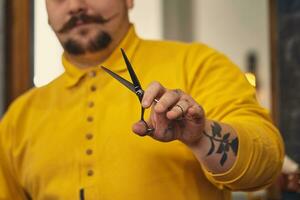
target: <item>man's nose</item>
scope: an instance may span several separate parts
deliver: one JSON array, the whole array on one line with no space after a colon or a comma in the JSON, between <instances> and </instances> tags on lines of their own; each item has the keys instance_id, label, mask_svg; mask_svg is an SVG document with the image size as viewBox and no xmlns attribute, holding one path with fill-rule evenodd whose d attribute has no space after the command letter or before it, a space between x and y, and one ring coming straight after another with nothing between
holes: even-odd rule
<instances>
[{"instance_id":1,"label":"man's nose","mask_svg":"<svg viewBox=\"0 0 300 200\"><path fill-rule=\"evenodd\" d=\"M81 12L85 12L87 9L87 7L86 0L69 0L69 14L73 15Z\"/></svg>"}]
</instances>

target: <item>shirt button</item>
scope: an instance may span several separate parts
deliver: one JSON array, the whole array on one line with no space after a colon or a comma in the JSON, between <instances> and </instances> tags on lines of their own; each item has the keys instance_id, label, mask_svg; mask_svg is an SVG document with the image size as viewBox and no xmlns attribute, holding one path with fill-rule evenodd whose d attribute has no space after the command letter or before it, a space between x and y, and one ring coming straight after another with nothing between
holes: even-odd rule
<instances>
[{"instance_id":1,"label":"shirt button","mask_svg":"<svg viewBox=\"0 0 300 200\"><path fill-rule=\"evenodd\" d=\"M91 91L94 92L97 90L96 86L94 85L93 84L90 88Z\"/></svg>"},{"instance_id":2,"label":"shirt button","mask_svg":"<svg viewBox=\"0 0 300 200\"><path fill-rule=\"evenodd\" d=\"M93 150L89 149L86 151L87 156L88 155L92 155L93 154Z\"/></svg>"},{"instance_id":3,"label":"shirt button","mask_svg":"<svg viewBox=\"0 0 300 200\"><path fill-rule=\"evenodd\" d=\"M87 74L91 77L95 77L96 76L96 72L95 71L91 71Z\"/></svg>"},{"instance_id":4,"label":"shirt button","mask_svg":"<svg viewBox=\"0 0 300 200\"><path fill-rule=\"evenodd\" d=\"M88 140L92 140L93 138L93 134L92 133L88 133L87 135L86 133L86 139Z\"/></svg>"},{"instance_id":5,"label":"shirt button","mask_svg":"<svg viewBox=\"0 0 300 200\"><path fill-rule=\"evenodd\" d=\"M88 107L90 108L94 107L95 103L94 105L94 101L93 103L92 101L88 103Z\"/></svg>"},{"instance_id":6,"label":"shirt button","mask_svg":"<svg viewBox=\"0 0 300 200\"><path fill-rule=\"evenodd\" d=\"M88 170L87 173L87 175L91 177L92 176L94 175L94 171L92 170Z\"/></svg>"},{"instance_id":7,"label":"shirt button","mask_svg":"<svg viewBox=\"0 0 300 200\"><path fill-rule=\"evenodd\" d=\"M93 122L94 118L93 120L93 117L89 116L88 118L87 116L87 121L89 122Z\"/></svg>"}]
</instances>

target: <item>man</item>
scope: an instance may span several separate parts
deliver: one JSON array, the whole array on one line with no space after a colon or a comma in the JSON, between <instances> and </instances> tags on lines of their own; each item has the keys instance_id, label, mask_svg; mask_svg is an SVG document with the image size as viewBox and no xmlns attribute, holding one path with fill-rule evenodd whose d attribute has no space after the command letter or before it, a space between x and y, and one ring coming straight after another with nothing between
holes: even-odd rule
<instances>
[{"instance_id":1,"label":"man","mask_svg":"<svg viewBox=\"0 0 300 200\"><path fill-rule=\"evenodd\" d=\"M46 0L49 22L65 50L62 60L66 72L45 87L32 89L12 104L1 123L0 130L1 154L0 199L36 199L40 200L53 199L129 199L133 200L148 199L219 199L230 199L230 190L254 190L270 185L280 171L283 154L283 145L278 131L271 123L266 111L259 106L255 99L255 91L247 82L242 74L226 57L202 44L187 44L172 42L149 41L138 38L128 19L128 10L133 7L133 0ZM140 107L136 97L101 69L101 64L129 80L128 74L119 48L124 49L141 80L142 85L148 85L142 101L142 106L150 111L147 123L153 131L147 131L144 123L140 121L134 123L139 117ZM132 129L137 135L131 133L130 128L133 123Z\"/></svg>"}]
</instances>

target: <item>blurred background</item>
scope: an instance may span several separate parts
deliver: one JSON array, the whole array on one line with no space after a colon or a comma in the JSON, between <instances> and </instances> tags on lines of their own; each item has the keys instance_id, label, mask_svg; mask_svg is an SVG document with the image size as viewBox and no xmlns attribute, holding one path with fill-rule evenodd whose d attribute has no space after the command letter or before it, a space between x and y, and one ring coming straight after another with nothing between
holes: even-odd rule
<instances>
[{"instance_id":1,"label":"blurred background","mask_svg":"<svg viewBox=\"0 0 300 200\"><path fill-rule=\"evenodd\" d=\"M158 39L183 40L188 42L199 41L206 43L228 55L233 61L245 71L247 71L249 56L254 56L259 67L261 84L261 101L264 106L270 108L270 75L269 77L270 62L268 8L268 0L253 0L249 1L243 0L159 0L136 0L134 9L130 12L131 20L136 26L138 34L143 38ZM45 10L45 1L36 1L34 4L35 21L34 22L34 68L33 81L36 86L43 85L51 80L63 71L61 64L61 56L62 50L53 33L50 29L47 23L47 18Z\"/></svg>"},{"instance_id":2,"label":"blurred background","mask_svg":"<svg viewBox=\"0 0 300 200\"><path fill-rule=\"evenodd\" d=\"M288 187L291 173L299 185L299 166L295 163L300 162L300 44L300 1L293 0L162 0L135 0L135 7L130 12L131 21L135 24L138 33L142 38L156 39L179 40L189 42L202 42L224 53L243 70L249 81L257 90L257 97L262 106L268 109L272 115L274 123L278 125L283 135L286 145L286 153L291 159L286 162L287 169L276 183L267 190L251 193L234 193L234 199L240 200L245 199L300 199L299 195L292 189ZM0 117L4 113L11 101L32 87L39 87L45 85L63 72L61 61L62 49L55 36L48 24L44 0L0 0Z\"/></svg>"}]
</instances>

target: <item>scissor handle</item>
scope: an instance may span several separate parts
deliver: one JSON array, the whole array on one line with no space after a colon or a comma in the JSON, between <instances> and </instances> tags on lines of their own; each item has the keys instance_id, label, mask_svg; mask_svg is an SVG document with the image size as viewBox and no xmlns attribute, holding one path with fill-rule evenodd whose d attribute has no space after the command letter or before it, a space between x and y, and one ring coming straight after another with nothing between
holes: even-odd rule
<instances>
[{"instance_id":1,"label":"scissor handle","mask_svg":"<svg viewBox=\"0 0 300 200\"><path fill-rule=\"evenodd\" d=\"M140 102L142 102L143 97L144 95L144 91L141 89L139 89L135 91L136 95L137 95Z\"/></svg>"},{"instance_id":2,"label":"scissor handle","mask_svg":"<svg viewBox=\"0 0 300 200\"><path fill-rule=\"evenodd\" d=\"M146 133L144 134L150 135L155 129L154 128L150 128L150 127L146 121L144 120L144 116L145 108L141 107L141 120L145 125L146 129Z\"/></svg>"}]
</instances>

